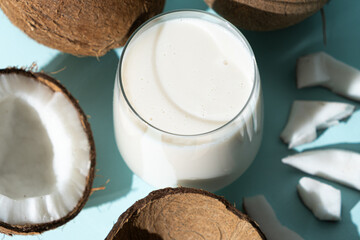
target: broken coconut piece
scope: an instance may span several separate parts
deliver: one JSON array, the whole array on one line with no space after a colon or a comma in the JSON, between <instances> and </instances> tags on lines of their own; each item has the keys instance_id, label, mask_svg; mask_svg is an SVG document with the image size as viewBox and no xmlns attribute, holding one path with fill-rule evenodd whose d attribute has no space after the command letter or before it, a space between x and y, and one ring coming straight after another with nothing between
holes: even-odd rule
<instances>
[{"instance_id":1,"label":"broken coconut piece","mask_svg":"<svg viewBox=\"0 0 360 240\"><path fill-rule=\"evenodd\" d=\"M179 240L198 239L207 239L211 240L220 239L265 239L257 224L251 220L248 216L242 213L223 198L206 191L196 189L179 187L181 188L166 188L151 192L148 196L136 202L122 214L108 235L106 239L157 239L168 240L175 239Z\"/></svg>"},{"instance_id":2,"label":"broken coconut piece","mask_svg":"<svg viewBox=\"0 0 360 240\"><path fill-rule=\"evenodd\" d=\"M282 225L277 218L274 211L263 195L256 195L258 196L244 198L243 203L243 207L246 213L259 224L260 228L263 232L268 240L278 240L282 239L301 240L303 239L296 233Z\"/></svg>"},{"instance_id":3,"label":"broken coconut piece","mask_svg":"<svg viewBox=\"0 0 360 240\"><path fill-rule=\"evenodd\" d=\"M356 189L360 191L360 176L359 172L360 166L360 154L350 151L346 150L334 149L327 149L325 150L314 150L296 154L282 159L282 162L298 169L304 172L337 182Z\"/></svg>"},{"instance_id":4,"label":"broken coconut piece","mask_svg":"<svg viewBox=\"0 0 360 240\"><path fill-rule=\"evenodd\" d=\"M289 148L293 148L302 144L306 143L311 142L317 138L316 129L324 129L333 125L338 124L340 120L349 116L353 113L355 106L350 104L335 102L313 101L294 101L290 114L288 122L280 136L284 142L289 144Z\"/></svg>"},{"instance_id":5,"label":"broken coconut piece","mask_svg":"<svg viewBox=\"0 0 360 240\"><path fill-rule=\"evenodd\" d=\"M335 221L340 220L341 210L341 191L329 185L313 179L306 177L302 177L299 182L297 188L299 195L304 203L313 213L318 219L323 220L331 220Z\"/></svg>"},{"instance_id":6,"label":"broken coconut piece","mask_svg":"<svg viewBox=\"0 0 360 240\"><path fill-rule=\"evenodd\" d=\"M334 92L338 94L360 102L360 71L357 69L337 60L331 56L323 52L319 52L313 54L307 55L299 58L297 62L297 84L298 88L301 88L313 86L322 86L328 88Z\"/></svg>"},{"instance_id":7,"label":"broken coconut piece","mask_svg":"<svg viewBox=\"0 0 360 240\"><path fill-rule=\"evenodd\" d=\"M94 176L95 160L95 149L91 129L86 117L76 100L61 84L54 79L42 73L37 73L16 69L2 69L0 73L0 225L0 232L7 234L37 234L57 227L67 222L76 216L85 204L89 196Z\"/></svg>"}]
</instances>

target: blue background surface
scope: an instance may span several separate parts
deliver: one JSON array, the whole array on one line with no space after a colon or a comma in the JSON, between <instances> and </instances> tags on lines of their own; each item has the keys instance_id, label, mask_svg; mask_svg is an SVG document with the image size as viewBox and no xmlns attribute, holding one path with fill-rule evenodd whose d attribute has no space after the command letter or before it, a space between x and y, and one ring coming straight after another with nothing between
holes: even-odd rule
<instances>
[{"instance_id":1,"label":"blue background surface","mask_svg":"<svg viewBox=\"0 0 360 240\"><path fill-rule=\"evenodd\" d=\"M281 30L270 32L256 32L242 31L252 47L257 60L262 80L265 106L265 120L263 141L259 154L247 172L232 184L216 193L223 196L240 209L243 197L263 194L274 209L279 219L284 225L300 234L305 239L360 239L360 192L325 180L320 180L341 189L342 198L342 219L338 222L325 222L317 220L307 208L303 205L296 192L296 186L300 178L307 175L280 162L283 157L306 149L337 147L360 152L360 118L359 103L342 98L323 88L297 89L295 79L295 64L298 57L312 52L323 51L348 64L360 69L360 0L332 0L325 8L327 28L327 46L323 45L322 24L320 12L297 25ZM0 10L0 68L11 66L30 66L32 62L36 62L41 70L50 73L63 70L52 75L63 83L79 101L86 114L91 116L90 121L95 139L97 154L97 171L94 187L102 186L110 179L105 190L96 192L91 196L86 206L76 218L61 227L38 236L20 236L10 237L0 234L0 239L104 239L120 215L137 200L145 196L153 189L132 173L125 164L117 150L114 137L112 119L112 95L116 69L122 49L115 50L98 59L94 57L77 57L51 49L36 43L12 25ZM355 113L347 120L322 132L315 142L290 150L280 141L279 136L287 120L292 101L301 99L348 102L356 105ZM188 8L209 10L202 0L168 0L164 11Z\"/></svg>"}]
</instances>

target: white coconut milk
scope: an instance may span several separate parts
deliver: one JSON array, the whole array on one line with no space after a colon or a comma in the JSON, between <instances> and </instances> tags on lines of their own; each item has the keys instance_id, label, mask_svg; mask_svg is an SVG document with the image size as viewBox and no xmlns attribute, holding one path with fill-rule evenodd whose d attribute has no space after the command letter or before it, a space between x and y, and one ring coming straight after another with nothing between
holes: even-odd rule
<instances>
[{"instance_id":1,"label":"white coconut milk","mask_svg":"<svg viewBox=\"0 0 360 240\"><path fill-rule=\"evenodd\" d=\"M177 17L156 23L149 27L143 27L132 39L125 50L116 81L114 96L114 119L116 138L122 156L132 171L153 186L160 187L181 185L216 190L230 183L243 173L253 160L260 145L262 124L261 93L257 70L251 52L242 37L232 28L196 16L200 14L219 21L219 19L208 14L187 12L184 17Z\"/></svg>"}]
</instances>

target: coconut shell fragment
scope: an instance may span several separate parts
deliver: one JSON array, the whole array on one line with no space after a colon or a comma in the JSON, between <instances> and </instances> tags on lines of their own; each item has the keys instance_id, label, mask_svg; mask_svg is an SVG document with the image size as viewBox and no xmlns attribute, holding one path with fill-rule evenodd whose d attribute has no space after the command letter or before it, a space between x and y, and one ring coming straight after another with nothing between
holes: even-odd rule
<instances>
[{"instance_id":1,"label":"coconut shell fragment","mask_svg":"<svg viewBox=\"0 0 360 240\"><path fill-rule=\"evenodd\" d=\"M59 227L74 218L82 209L90 196L95 170L95 145L89 122L77 101L58 81L43 73L36 73L19 69L11 68L0 70L0 119L8 121L0 121L0 139L3 140L0 145L0 207L0 232L8 235L17 234L25 235L36 234ZM47 138L41 139L32 136L24 131L19 132L16 126L27 130L25 126L41 127L46 133ZM20 110L29 110L35 117L25 117L19 120L18 116L24 116ZM50 146L51 154L44 156L42 151L46 146ZM44 165L50 167L44 172L37 169L43 169ZM31 147L40 142L42 147ZM48 172L56 171L50 178ZM65 139L61 138L62 134L68 134ZM35 125L33 119L38 120L39 124ZM55 181L45 181L53 177ZM67 119L75 122L62 121ZM5 154L3 146L5 140ZM45 144L48 139L49 144ZM14 185L9 187L9 183ZM34 187L33 183L37 183Z\"/></svg>"},{"instance_id":2,"label":"coconut shell fragment","mask_svg":"<svg viewBox=\"0 0 360 240\"><path fill-rule=\"evenodd\" d=\"M205 0L205 2L219 14L236 26L247 30L262 31L267 31L285 28L300 22L320 10L329 0L284 0L280 1L258 0Z\"/></svg>"},{"instance_id":3,"label":"coconut shell fragment","mask_svg":"<svg viewBox=\"0 0 360 240\"><path fill-rule=\"evenodd\" d=\"M182 188L167 188L151 192L148 196L138 201L122 214L108 235L106 239L147 239L166 240L175 239L179 240L188 239L265 239L257 224L246 215L242 213L223 198L206 191L190 188Z\"/></svg>"},{"instance_id":4,"label":"coconut shell fragment","mask_svg":"<svg viewBox=\"0 0 360 240\"><path fill-rule=\"evenodd\" d=\"M164 6L165 0L124 0L120 1L114 0L90 0L86 1L68 0L53 1L43 0L34 0L30 1L22 0L1 0L0 7L14 25L18 27L30 37L40 43L52 48L75 55L101 56L111 49L123 46L128 38L134 30L146 20L162 11Z\"/></svg>"}]
</instances>

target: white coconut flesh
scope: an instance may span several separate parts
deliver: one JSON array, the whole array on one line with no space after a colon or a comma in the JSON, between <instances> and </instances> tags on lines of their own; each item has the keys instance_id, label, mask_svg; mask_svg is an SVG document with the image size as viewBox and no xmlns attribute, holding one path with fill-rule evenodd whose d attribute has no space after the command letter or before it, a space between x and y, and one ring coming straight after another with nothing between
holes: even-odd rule
<instances>
[{"instance_id":1,"label":"white coconut flesh","mask_svg":"<svg viewBox=\"0 0 360 240\"><path fill-rule=\"evenodd\" d=\"M360 154L352 151L336 149L327 149L325 150L314 150L296 154L282 159L282 162L298 169L309 174L314 175L343 184L350 187L360 190L360 176L359 172L360 166Z\"/></svg>"},{"instance_id":2,"label":"white coconut flesh","mask_svg":"<svg viewBox=\"0 0 360 240\"><path fill-rule=\"evenodd\" d=\"M299 58L297 62L297 84L298 88L301 88L313 86L322 86L328 88L334 92L360 102L360 71L357 69L342 62L323 52L318 52L316 53L307 55Z\"/></svg>"},{"instance_id":3,"label":"white coconut flesh","mask_svg":"<svg viewBox=\"0 0 360 240\"><path fill-rule=\"evenodd\" d=\"M293 148L302 144L314 141L317 136L316 130L328 128L329 127L338 124L340 120L345 118L349 116L353 113L355 106L350 104L335 102L313 101L294 101L291 110L288 122L280 136L284 142L289 144L289 148Z\"/></svg>"},{"instance_id":4,"label":"white coconut flesh","mask_svg":"<svg viewBox=\"0 0 360 240\"><path fill-rule=\"evenodd\" d=\"M304 240L297 233L289 229L281 224L271 206L263 195L258 195L256 196L244 198L243 205L244 209L249 216L258 223L260 228L265 235L268 240L280 240L284 239L289 240Z\"/></svg>"},{"instance_id":5,"label":"white coconut flesh","mask_svg":"<svg viewBox=\"0 0 360 240\"><path fill-rule=\"evenodd\" d=\"M78 112L69 99L62 92L53 92L49 87L29 77L18 74L0 74L0 207L0 221L15 225L44 223L60 219L74 209L83 195L90 166L90 144L86 133L82 126Z\"/></svg>"},{"instance_id":6,"label":"white coconut flesh","mask_svg":"<svg viewBox=\"0 0 360 240\"><path fill-rule=\"evenodd\" d=\"M306 177L301 178L297 187L298 192L303 202L313 213L319 220L329 220L335 221L340 220L341 212L341 191L327 184L321 182L317 180Z\"/></svg>"}]
</instances>

